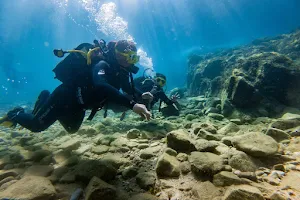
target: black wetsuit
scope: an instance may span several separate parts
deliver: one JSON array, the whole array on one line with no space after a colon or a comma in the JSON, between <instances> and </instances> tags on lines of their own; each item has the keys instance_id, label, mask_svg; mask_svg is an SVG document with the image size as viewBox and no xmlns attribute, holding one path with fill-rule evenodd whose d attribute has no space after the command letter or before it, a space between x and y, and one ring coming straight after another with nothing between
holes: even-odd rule
<instances>
[{"instance_id":1,"label":"black wetsuit","mask_svg":"<svg viewBox=\"0 0 300 200\"><path fill-rule=\"evenodd\" d=\"M47 91L43 91L43 97L39 98L41 103L36 105L33 113L27 113L19 112L13 119L13 121L34 132L39 132L45 130L57 120L58 120L68 132L73 133L79 129L81 125L87 109L92 109L96 107L101 107L106 102L115 103L126 107L131 110L136 102L130 99L118 90L121 89L128 94L132 94L133 90L129 81L129 73L123 69L117 63L112 61L109 65L106 61L101 61L93 66L91 78L92 82L89 86L79 87L81 86L71 86L64 84L62 84L55 89L51 95L47 95Z\"/></svg>"},{"instance_id":2,"label":"black wetsuit","mask_svg":"<svg viewBox=\"0 0 300 200\"><path fill-rule=\"evenodd\" d=\"M167 104L168 105L172 105L174 102L168 98L162 88L156 84L155 83L154 81L150 79L146 79L142 77L135 79L136 86L140 91L145 92L151 92L154 98L153 99L150 106L153 107L155 103L156 103L160 100Z\"/></svg>"}]
</instances>

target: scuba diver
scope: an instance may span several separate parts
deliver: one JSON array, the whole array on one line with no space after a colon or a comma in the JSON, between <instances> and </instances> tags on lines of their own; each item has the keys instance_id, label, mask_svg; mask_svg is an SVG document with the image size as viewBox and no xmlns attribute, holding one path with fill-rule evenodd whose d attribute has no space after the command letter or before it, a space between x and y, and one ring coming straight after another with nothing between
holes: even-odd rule
<instances>
[{"instance_id":1,"label":"scuba diver","mask_svg":"<svg viewBox=\"0 0 300 200\"><path fill-rule=\"evenodd\" d=\"M143 76L134 79L134 86L140 91L146 93L150 93L152 95L151 98L147 98L145 95L138 99L138 102L143 104L146 105L146 106L148 110L152 110L154 105L159 101L160 101L159 107L159 111L161 111L161 106L162 102L163 102L169 106L169 110L172 106L172 109L176 111L177 114L180 110L178 109L179 105L177 101L180 97L178 93L171 95L171 98L168 98L163 89L166 84L166 76L160 73L156 73L156 75L150 76L145 76L145 72L150 69L146 69L144 72ZM108 109L110 109L114 112L121 112L120 120L123 120L125 118L127 109L126 107L118 105L111 103L105 105L104 110L104 118L106 118L107 117Z\"/></svg>"},{"instance_id":2,"label":"scuba diver","mask_svg":"<svg viewBox=\"0 0 300 200\"><path fill-rule=\"evenodd\" d=\"M0 120L0 124L11 124L11 127L19 125L33 132L39 132L46 129L58 120L68 133L75 133L80 127L83 121L87 109L93 110L87 120L92 119L98 110L102 108L106 103L110 102L127 107L143 118L149 120L151 116L145 105L137 103L136 96L149 99L153 98L150 93L143 93L133 87L133 81L130 84L129 79L133 80L132 73L137 73L138 69L135 65L139 60L136 47L134 43L126 40L121 40L117 42L110 42L107 46L104 40L96 41L95 39L94 44L84 43L79 45L76 49L67 51L59 50L54 50L54 54L58 57L63 57L66 53L71 53L53 69L57 79L63 82L51 93L46 90L42 91L36 103L32 113L25 113L23 107L17 107L10 111ZM124 94L119 91L121 89L128 94L133 96L129 98Z\"/></svg>"},{"instance_id":3,"label":"scuba diver","mask_svg":"<svg viewBox=\"0 0 300 200\"><path fill-rule=\"evenodd\" d=\"M149 110L153 108L154 104L160 101L159 110L160 112L160 108L163 101L165 103L169 106L173 106L178 110L176 103L179 96L178 94L175 94L170 97L170 99L168 98L163 89L163 88L166 84L167 78L166 80L166 76L160 73L156 73L154 77L148 76L150 77L139 77L135 79L134 78L134 82L136 87L137 88L143 92L149 92L153 95L153 99L150 101L148 101L148 104L144 101Z\"/></svg>"}]
</instances>

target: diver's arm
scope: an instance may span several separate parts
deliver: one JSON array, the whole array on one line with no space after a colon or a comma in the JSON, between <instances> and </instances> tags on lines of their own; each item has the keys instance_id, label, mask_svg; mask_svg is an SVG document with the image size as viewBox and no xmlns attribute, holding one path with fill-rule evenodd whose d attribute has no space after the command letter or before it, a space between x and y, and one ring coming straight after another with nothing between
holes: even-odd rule
<instances>
[{"instance_id":1,"label":"diver's arm","mask_svg":"<svg viewBox=\"0 0 300 200\"><path fill-rule=\"evenodd\" d=\"M126 107L130 109L133 109L133 107L136 103L135 101L131 100L114 87L107 83L98 83L95 89L94 97L100 101L101 101L104 99L106 99L106 101L118 104Z\"/></svg>"},{"instance_id":2,"label":"diver's arm","mask_svg":"<svg viewBox=\"0 0 300 200\"><path fill-rule=\"evenodd\" d=\"M107 101L122 105L130 109L132 109L134 105L136 102L133 101L129 99L124 95L117 89L111 85L107 83L107 74L106 74L110 67L108 63L104 61L101 61L93 67L92 74L93 81L95 89L94 96L94 97L100 101L104 99L108 100Z\"/></svg>"},{"instance_id":3,"label":"diver's arm","mask_svg":"<svg viewBox=\"0 0 300 200\"><path fill-rule=\"evenodd\" d=\"M108 63L104 61L102 61L98 62L95 66L93 66L92 72L92 76L93 84L96 86L103 83L107 83L107 77L106 79L107 74L106 76L107 71L109 68L110 67Z\"/></svg>"},{"instance_id":4,"label":"diver's arm","mask_svg":"<svg viewBox=\"0 0 300 200\"><path fill-rule=\"evenodd\" d=\"M172 105L174 102L167 97L166 94L162 91L160 91L158 95L159 95L159 97L162 101L168 105Z\"/></svg>"},{"instance_id":5,"label":"diver's arm","mask_svg":"<svg viewBox=\"0 0 300 200\"><path fill-rule=\"evenodd\" d=\"M117 89L110 85L106 83L101 83L103 84L98 84L95 93L95 98L98 98L98 100L100 103L103 99L103 97L106 101L115 103L123 106L133 110L136 114L138 114L143 118L148 120L151 118L151 114L143 104L139 104L132 100L129 100L124 94L120 93Z\"/></svg>"}]
</instances>

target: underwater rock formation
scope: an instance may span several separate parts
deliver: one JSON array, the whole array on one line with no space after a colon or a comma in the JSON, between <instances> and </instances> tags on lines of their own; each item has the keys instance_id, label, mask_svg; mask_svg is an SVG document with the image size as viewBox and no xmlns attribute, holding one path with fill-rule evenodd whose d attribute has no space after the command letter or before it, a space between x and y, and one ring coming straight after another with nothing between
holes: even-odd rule
<instances>
[{"instance_id":1,"label":"underwater rock formation","mask_svg":"<svg viewBox=\"0 0 300 200\"><path fill-rule=\"evenodd\" d=\"M239 109L257 108L259 115L266 116L271 116L280 113L282 106L300 107L300 87L298 87L300 83L300 30L288 34L281 35L275 38L267 38L255 40L251 44L232 49L222 50L204 55L198 55L194 54L189 57L188 64L187 86L188 90L188 95L193 96L203 95L206 97L217 97L221 99L221 107L223 115L228 116L232 114L233 110L230 110L230 103Z\"/></svg>"}]
</instances>

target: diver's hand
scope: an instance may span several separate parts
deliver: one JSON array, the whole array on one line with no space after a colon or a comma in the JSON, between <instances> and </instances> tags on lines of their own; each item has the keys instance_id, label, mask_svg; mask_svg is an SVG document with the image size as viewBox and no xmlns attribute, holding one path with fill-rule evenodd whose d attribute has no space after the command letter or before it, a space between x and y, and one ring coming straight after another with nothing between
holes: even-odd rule
<instances>
[{"instance_id":1,"label":"diver's hand","mask_svg":"<svg viewBox=\"0 0 300 200\"><path fill-rule=\"evenodd\" d=\"M152 94L150 92L146 92L142 94L142 99L149 100L147 101L152 102L153 98L154 98Z\"/></svg>"},{"instance_id":2,"label":"diver's hand","mask_svg":"<svg viewBox=\"0 0 300 200\"><path fill-rule=\"evenodd\" d=\"M170 100L174 102L177 102L178 99L180 99L180 95L177 93L176 93L170 97Z\"/></svg>"},{"instance_id":3,"label":"diver's hand","mask_svg":"<svg viewBox=\"0 0 300 200\"><path fill-rule=\"evenodd\" d=\"M138 114L143 118L149 120L151 118L151 114L147 109L145 106L146 105L140 104L135 104L133 108L133 113L134 111L137 115Z\"/></svg>"}]
</instances>

